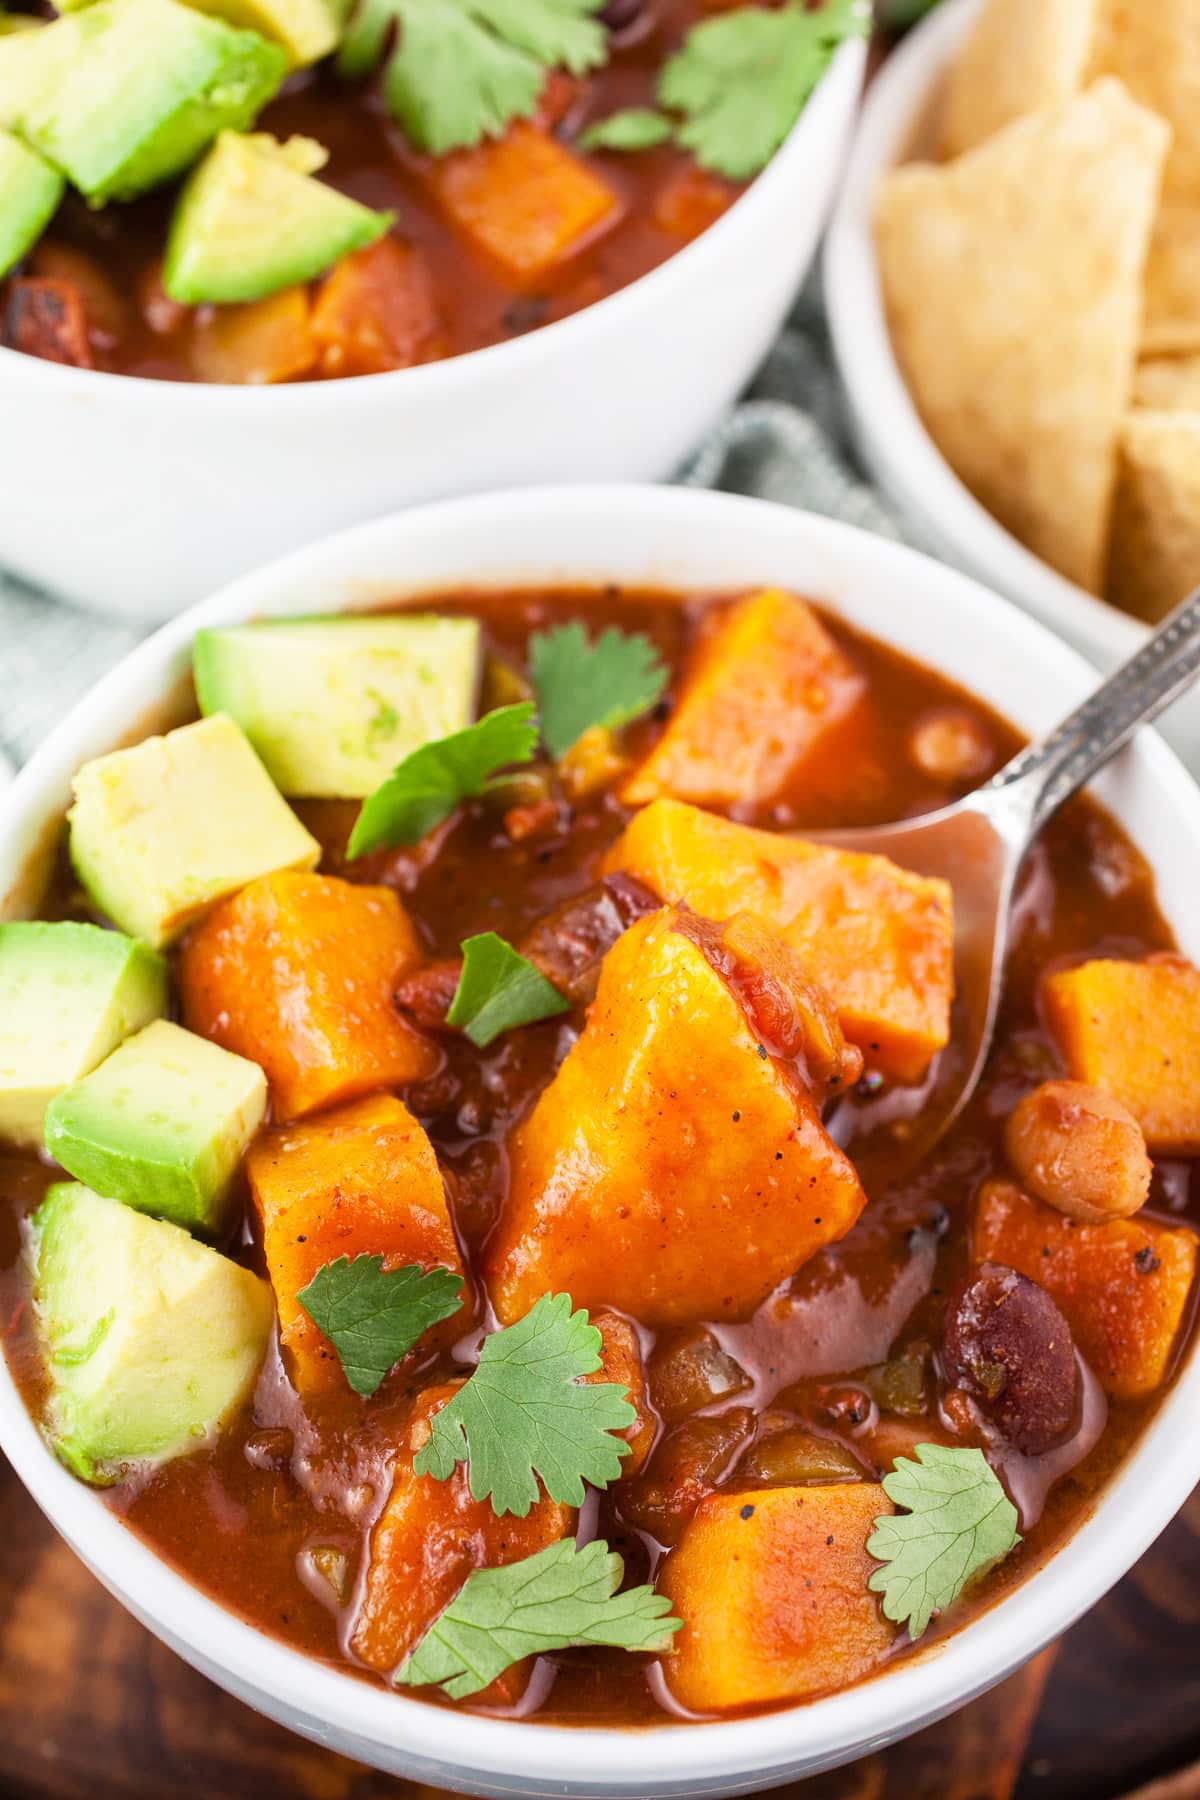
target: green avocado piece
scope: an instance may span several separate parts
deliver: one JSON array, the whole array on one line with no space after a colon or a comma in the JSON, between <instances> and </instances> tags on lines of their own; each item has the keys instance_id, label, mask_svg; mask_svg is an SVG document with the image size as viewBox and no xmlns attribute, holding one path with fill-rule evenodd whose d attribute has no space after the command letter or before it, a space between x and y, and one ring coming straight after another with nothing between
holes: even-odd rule
<instances>
[{"instance_id":1,"label":"green avocado piece","mask_svg":"<svg viewBox=\"0 0 1200 1800\"><path fill-rule=\"evenodd\" d=\"M163 1461L201 1446L248 1396L263 1360L274 1308L267 1282L170 1224L150 1218L73 1182L52 1185L31 1223L31 1253L36 1322L51 1387L43 1423L59 1457L86 1481L108 1484L135 1465Z\"/></svg>"},{"instance_id":2,"label":"green avocado piece","mask_svg":"<svg viewBox=\"0 0 1200 1800\"><path fill-rule=\"evenodd\" d=\"M129 1038L92 1072L58 1094L45 1111L45 1149L68 1172L103 1195L198 1232L214 1236L224 1224L225 1202L243 1153L265 1116L267 1083L259 1066L171 1023L161 1019Z\"/></svg>"},{"instance_id":3,"label":"green avocado piece","mask_svg":"<svg viewBox=\"0 0 1200 1800\"><path fill-rule=\"evenodd\" d=\"M38 46L48 28L36 20L4 15L0 17L0 127L9 129L15 126L21 113L48 82L52 73L51 62ZM36 29L24 29L27 25Z\"/></svg>"},{"instance_id":4,"label":"green avocado piece","mask_svg":"<svg viewBox=\"0 0 1200 1800\"><path fill-rule=\"evenodd\" d=\"M35 244L57 209L65 187L61 174L9 133L0 129L0 278L7 274Z\"/></svg>"},{"instance_id":5,"label":"green avocado piece","mask_svg":"<svg viewBox=\"0 0 1200 1800\"><path fill-rule=\"evenodd\" d=\"M293 68L314 63L336 48L341 34L340 15L332 0L182 0L196 10L218 18L235 28L254 31L281 45ZM71 12L93 3L93 0L59 0L59 12Z\"/></svg>"},{"instance_id":6,"label":"green avocado piece","mask_svg":"<svg viewBox=\"0 0 1200 1800\"><path fill-rule=\"evenodd\" d=\"M165 1013L169 980L165 963L144 944L94 925L66 921L0 923L0 1139L28 1147L41 1146L46 1106L64 1088L92 1070L129 1035Z\"/></svg>"},{"instance_id":7,"label":"green avocado piece","mask_svg":"<svg viewBox=\"0 0 1200 1800\"><path fill-rule=\"evenodd\" d=\"M117 925L161 949L212 905L259 876L285 869L313 869L322 849L280 796L243 733L229 717L216 715L84 764L75 778L69 845L74 870L97 907Z\"/></svg>"},{"instance_id":8,"label":"green avocado piece","mask_svg":"<svg viewBox=\"0 0 1200 1800\"><path fill-rule=\"evenodd\" d=\"M15 79L25 87L8 122L94 204L134 197L186 170L221 130L249 125L280 85L288 61L282 49L254 32L239 31L174 0L99 0L33 34L21 35L0 47L0 58L14 48L25 57ZM0 108L4 107L6 84L0 59Z\"/></svg>"},{"instance_id":9,"label":"green avocado piece","mask_svg":"<svg viewBox=\"0 0 1200 1800\"><path fill-rule=\"evenodd\" d=\"M420 746L465 728L474 720L479 677L480 633L477 620L408 613L394 616L296 619L198 631L194 644L194 675L202 712L226 712L240 724L280 790L291 796L361 798L373 792L403 758Z\"/></svg>"},{"instance_id":10,"label":"green avocado piece","mask_svg":"<svg viewBox=\"0 0 1200 1800\"><path fill-rule=\"evenodd\" d=\"M311 177L327 160L327 152L311 139L293 138L283 144L266 134L241 135L227 130L186 183L170 223L163 276L165 293L180 304L254 302L278 291L314 279L346 255L377 241L391 227L392 215L377 213Z\"/></svg>"}]
</instances>

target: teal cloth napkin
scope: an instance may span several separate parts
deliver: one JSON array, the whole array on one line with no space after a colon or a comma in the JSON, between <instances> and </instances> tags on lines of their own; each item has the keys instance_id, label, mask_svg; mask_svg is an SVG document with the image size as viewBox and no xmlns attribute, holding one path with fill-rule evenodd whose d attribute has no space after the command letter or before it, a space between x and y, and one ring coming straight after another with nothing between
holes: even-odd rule
<instances>
[{"instance_id":1,"label":"teal cloth napkin","mask_svg":"<svg viewBox=\"0 0 1200 1800\"><path fill-rule=\"evenodd\" d=\"M721 422L678 477L685 483L756 495L822 513L894 538L905 536L894 513L862 477L853 459L839 387L833 368L816 286L807 290L743 401ZM0 575L0 765L19 766L64 712L144 634L135 626L59 603Z\"/></svg>"}]
</instances>

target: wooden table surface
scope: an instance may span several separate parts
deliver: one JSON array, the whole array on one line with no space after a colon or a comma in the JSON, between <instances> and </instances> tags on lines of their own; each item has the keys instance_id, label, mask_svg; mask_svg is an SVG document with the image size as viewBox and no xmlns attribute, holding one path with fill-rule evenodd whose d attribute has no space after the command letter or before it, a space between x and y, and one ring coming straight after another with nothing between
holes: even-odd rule
<instances>
[{"instance_id":1,"label":"wooden table surface","mask_svg":"<svg viewBox=\"0 0 1200 1800\"><path fill-rule=\"evenodd\" d=\"M132 1620L91 1578L43 1518L0 1458L0 1795L16 1800L158 1800L167 1793L222 1800L426 1800L434 1791L384 1777L306 1743L252 1713L187 1667ZM801 1800L1116 1800L1154 1781L1140 1800L1200 1800L1200 1699L1200 1489L1184 1512L1133 1573L1051 1652L954 1719L849 1769L780 1791Z\"/></svg>"}]
</instances>

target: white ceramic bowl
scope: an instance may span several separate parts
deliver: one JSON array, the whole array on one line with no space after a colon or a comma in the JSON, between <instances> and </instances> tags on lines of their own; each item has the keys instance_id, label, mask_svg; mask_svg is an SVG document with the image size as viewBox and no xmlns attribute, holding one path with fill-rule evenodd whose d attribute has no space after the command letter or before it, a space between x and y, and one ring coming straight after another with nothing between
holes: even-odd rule
<instances>
[{"instance_id":1,"label":"white ceramic bowl","mask_svg":"<svg viewBox=\"0 0 1200 1800\"><path fill-rule=\"evenodd\" d=\"M434 364L378 376L256 389L169 383L70 369L0 348L0 565L81 604L147 621L166 618L251 566L337 528L418 501L493 487L570 480L656 480L668 477L744 386L773 339L811 261L834 194L861 89L864 45L847 44L769 167L713 227L650 274L576 315L504 344Z\"/></svg>"},{"instance_id":2,"label":"white ceramic bowl","mask_svg":"<svg viewBox=\"0 0 1200 1800\"><path fill-rule=\"evenodd\" d=\"M957 1633L857 1688L798 1709L729 1722L632 1730L564 1729L451 1714L321 1665L253 1631L171 1572L51 1457L6 1374L0 1371L0 1445L48 1516L103 1582L156 1634L222 1686L297 1731L381 1769L460 1790L504 1796L623 1796L627 1800L740 1793L832 1766L927 1724L999 1680L1065 1628L1127 1570L1181 1505L1200 1476L1200 1357L1192 1355L1135 1453L1067 1546L1017 1591ZM709 591L780 582L823 601L856 625L937 666L1031 731L1051 724L1095 682L1089 667L1042 628L965 578L888 541L816 517L742 498L663 488L574 488L514 492L421 508L336 537L245 578L150 639L95 688L0 798L0 916L31 902L28 861L49 855L73 770L163 707L186 671L194 629L256 615L336 608L466 586L616 582ZM1187 951L1200 958L1194 875L1200 853L1200 794L1162 742L1145 733L1098 787L1158 870L1161 900Z\"/></svg>"},{"instance_id":3,"label":"white ceramic bowl","mask_svg":"<svg viewBox=\"0 0 1200 1800\"><path fill-rule=\"evenodd\" d=\"M976 500L949 465L927 431L912 400L893 351L880 288L873 227L875 198L882 175L907 156L980 7L980 0L945 0L888 60L870 87L826 242L823 271L833 345L860 451L867 467L925 545L947 561L985 581L1043 621L1102 668L1110 668L1135 652L1148 635L1147 627L1063 577L1018 541ZM1185 702L1165 731L1194 767L1200 767L1200 701Z\"/></svg>"}]
</instances>

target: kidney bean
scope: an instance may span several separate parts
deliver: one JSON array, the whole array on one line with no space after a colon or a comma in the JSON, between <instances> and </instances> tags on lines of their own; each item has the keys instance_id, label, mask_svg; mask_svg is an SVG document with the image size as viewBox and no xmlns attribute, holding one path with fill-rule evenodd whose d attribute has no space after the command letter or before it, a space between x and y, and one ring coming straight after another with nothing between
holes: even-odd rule
<instances>
[{"instance_id":1,"label":"kidney bean","mask_svg":"<svg viewBox=\"0 0 1200 1800\"><path fill-rule=\"evenodd\" d=\"M1142 1131L1136 1119L1122 1104L1099 1089L1077 1081L1051 1079L1025 1096L1011 1115L1006 1132L1007 1155L1024 1188L1061 1212L1088 1224L1133 1215L1148 1199L1152 1170Z\"/></svg>"},{"instance_id":2,"label":"kidney bean","mask_svg":"<svg viewBox=\"0 0 1200 1800\"><path fill-rule=\"evenodd\" d=\"M947 1311L943 1339L943 1367L948 1382L970 1394L981 1411L1015 1448L1027 1455L1042 1455L1067 1438L1076 1424L1081 1396L1081 1380L1070 1329L1054 1301L1041 1287L1021 1274L996 1264L983 1264L965 1281Z\"/></svg>"}]
</instances>

